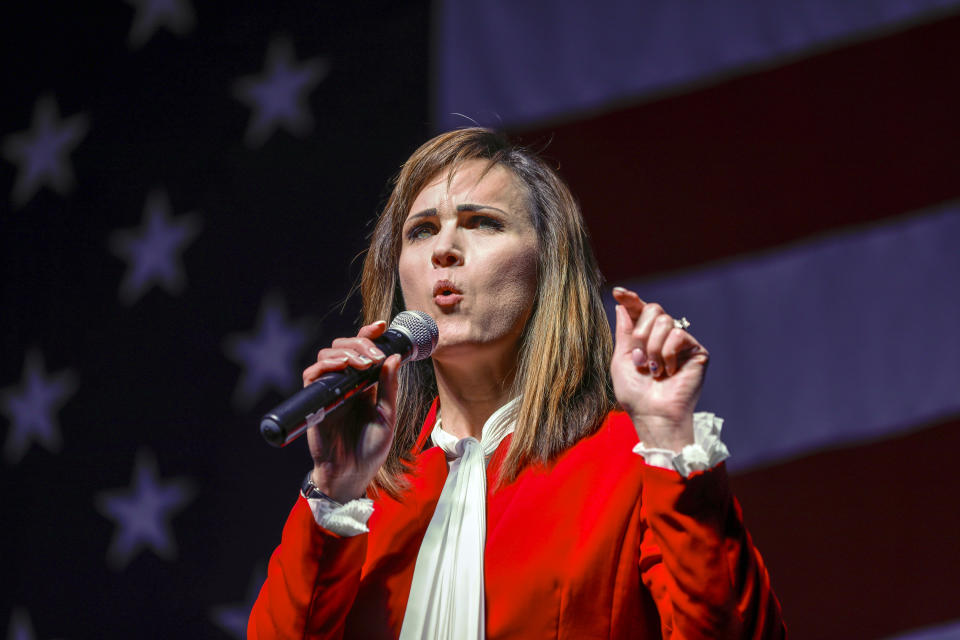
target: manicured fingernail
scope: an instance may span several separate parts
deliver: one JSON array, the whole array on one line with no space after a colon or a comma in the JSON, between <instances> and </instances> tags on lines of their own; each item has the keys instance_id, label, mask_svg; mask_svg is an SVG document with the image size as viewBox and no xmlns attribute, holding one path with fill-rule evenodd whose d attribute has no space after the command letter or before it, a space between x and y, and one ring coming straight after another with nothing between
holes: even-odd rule
<instances>
[{"instance_id":1,"label":"manicured fingernail","mask_svg":"<svg viewBox=\"0 0 960 640\"><path fill-rule=\"evenodd\" d=\"M658 366L656 362L654 361L650 361L648 365L651 372L654 376L656 376L658 372Z\"/></svg>"},{"instance_id":2,"label":"manicured fingernail","mask_svg":"<svg viewBox=\"0 0 960 640\"><path fill-rule=\"evenodd\" d=\"M612 289L616 293L625 293L628 291L624 288L619 286L617 286Z\"/></svg>"},{"instance_id":3,"label":"manicured fingernail","mask_svg":"<svg viewBox=\"0 0 960 640\"><path fill-rule=\"evenodd\" d=\"M368 358L364 356L358 354L357 359L361 364L370 364L372 361Z\"/></svg>"},{"instance_id":4,"label":"manicured fingernail","mask_svg":"<svg viewBox=\"0 0 960 640\"><path fill-rule=\"evenodd\" d=\"M386 325L386 321L384 320L379 320L372 323L372 326L384 326Z\"/></svg>"},{"instance_id":5,"label":"manicured fingernail","mask_svg":"<svg viewBox=\"0 0 960 640\"><path fill-rule=\"evenodd\" d=\"M372 356L374 360L379 361L384 360L385 356L379 349L375 348L370 348L369 351L370 355Z\"/></svg>"},{"instance_id":6,"label":"manicured fingernail","mask_svg":"<svg viewBox=\"0 0 960 640\"><path fill-rule=\"evenodd\" d=\"M633 363L636 367L640 367L645 365L647 361L646 355L644 351L639 348L635 348L631 354Z\"/></svg>"}]
</instances>

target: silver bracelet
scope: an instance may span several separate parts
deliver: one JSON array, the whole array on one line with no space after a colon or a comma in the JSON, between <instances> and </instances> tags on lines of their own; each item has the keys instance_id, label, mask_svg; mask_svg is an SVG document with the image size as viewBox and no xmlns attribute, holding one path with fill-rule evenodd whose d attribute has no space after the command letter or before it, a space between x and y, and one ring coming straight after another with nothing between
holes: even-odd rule
<instances>
[{"instance_id":1,"label":"silver bracelet","mask_svg":"<svg viewBox=\"0 0 960 640\"><path fill-rule=\"evenodd\" d=\"M307 474L301 487L301 494L308 499L320 499L330 503L337 508L344 506L342 504L318 489L312 479L312 470L307 472Z\"/></svg>"}]
</instances>

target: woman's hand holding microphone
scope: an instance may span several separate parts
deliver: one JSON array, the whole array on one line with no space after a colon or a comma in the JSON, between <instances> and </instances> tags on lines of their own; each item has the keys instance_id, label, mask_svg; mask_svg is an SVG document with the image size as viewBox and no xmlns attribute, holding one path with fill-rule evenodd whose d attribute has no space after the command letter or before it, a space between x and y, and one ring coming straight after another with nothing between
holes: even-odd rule
<instances>
[{"instance_id":1,"label":"woman's hand holding microphone","mask_svg":"<svg viewBox=\"0 0 960 640\"><path fill-rule=\"evenodd\" d=\"M385 460L392 444L396 420L396 405L398 370L401 363L400 355L385 356L372 341L382 335L387 328L386 322L379 321L362 327L356 337L335 339L331 346L320 351L316 362L303 371L304 386L311 384L323 374L351 367L360 370L382 363L378 384L357 398L353 398L324 418L323 422L307 429L309 449L314 462L313 481L318 489L342 504L363 496Z\"/></svg>"}]
</instances>

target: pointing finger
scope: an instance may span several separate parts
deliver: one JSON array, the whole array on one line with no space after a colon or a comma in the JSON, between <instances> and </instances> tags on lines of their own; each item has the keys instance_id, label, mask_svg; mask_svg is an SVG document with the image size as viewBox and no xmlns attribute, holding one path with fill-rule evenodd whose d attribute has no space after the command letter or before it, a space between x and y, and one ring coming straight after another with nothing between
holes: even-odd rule
<instances>
[{"instance_id":1,"label":"pointing finger","mask_svg":"<svg viewBox=\"0 0 960 640\"><path fill-rule=\"evenodd\" d=\"M617 302L625 307L631 319L635 321L643 310L646 303L633 291L620 287L613 288L613 296Z\"/></svg>"},{"instance_id":2,"label":"pointing finger","mask_svg":"<svg viewBox=\"0 0 960 640\"><path fill-rule=\"evenodd\" d=\"M615 326L615 349L618 353L632 350L633 342L631 338L634 325L634 323L624 306L618 304L615 308L616 323Z\"/></svg>"}]
</instances>

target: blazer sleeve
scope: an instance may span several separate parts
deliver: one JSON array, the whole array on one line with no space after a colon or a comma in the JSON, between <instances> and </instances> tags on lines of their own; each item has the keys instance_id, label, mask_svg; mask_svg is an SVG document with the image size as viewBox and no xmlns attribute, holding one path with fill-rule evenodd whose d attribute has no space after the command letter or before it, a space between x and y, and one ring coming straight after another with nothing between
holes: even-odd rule
<instances>
[{"instance_id":1,"label":"blazer sleeve","mask_svg":"<svg viewBox=\"0 0 960 640\"><path fill-rule=\"evenodd\" d=\"M725 467L722 463L711 469L685 478L674 471L646 465L640 515L645 527L641 538L640 559L641 579L653 598L659 612L663 637L676 639L705 638L734 638L769 639L787 637L780 606L771 588L768 573L744 526L740 507L731 493Z\"/></svg>"},{"instance_id":2,"label":"blazer sleeve","mask_svg":"<svg viewBox=\"0 0 960 640\"><path fill-rule=\"evenodd\" d=\"M273 553L269 562L267 578L251 611L247 632L249 640L263 640L277 638L342 638L344 630L344 621L356 597L367 546L367 533L345 538L317 526L307 500L301 496L293 508L284 526L280 544Z\"/></svg>"}]
</instances>

